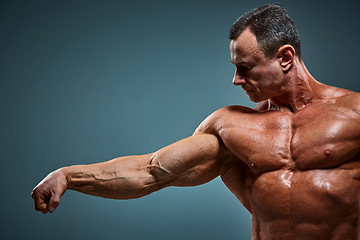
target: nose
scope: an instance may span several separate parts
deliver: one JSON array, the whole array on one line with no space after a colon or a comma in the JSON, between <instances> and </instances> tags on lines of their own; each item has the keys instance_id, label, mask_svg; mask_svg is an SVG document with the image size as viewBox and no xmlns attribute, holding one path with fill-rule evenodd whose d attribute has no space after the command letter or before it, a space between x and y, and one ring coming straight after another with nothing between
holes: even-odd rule
<instances>
[{"instance_id":1,"label":"nose","mask_svg":"<svg viewBox=\"0 0 360 240\"><path fill-rule=\"evenodd\" d=\"M237 86L240 85L244 85L246 82L244 78L236 71L235 72L232 83Z\"/></svg>"}]
</instances>

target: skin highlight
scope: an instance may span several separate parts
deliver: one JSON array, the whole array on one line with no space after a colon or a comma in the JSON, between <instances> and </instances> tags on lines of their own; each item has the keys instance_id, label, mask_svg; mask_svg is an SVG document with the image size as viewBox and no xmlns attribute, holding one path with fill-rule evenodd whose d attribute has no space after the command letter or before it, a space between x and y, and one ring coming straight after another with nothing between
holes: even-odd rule
<instances>
[{"instance_id":1,"label":"skin highlight","mask_svg":"<svg viewBox=\"0 0 360 240\"><path fill-rule=\"evenodd\" d=\"M88 165L71 166L59 169L50 174L34 188L32 193L35 203L35 209L44 213L53 212L59 204L60 198L68 189L106 198L127 199L141 197L169 186L193 186L206 183L218 176L252 215L252 240L287 239L298 240L358 239L360 182L360 94L347 90L325 85L315 80L308 71L302 59L296 56L294 48L287 44L281 46L275 56L271 58L266 57L259 47L255 35L247 28L234 40L230 41L231 60L236 68L233 80L233 84L242 88L252 101L260 103L253 109L241 106L229 106L218 110L205 119L195 131L193 135L150 154L135 156L125 156L106 162Z\"/></svg>"}]
</instances>

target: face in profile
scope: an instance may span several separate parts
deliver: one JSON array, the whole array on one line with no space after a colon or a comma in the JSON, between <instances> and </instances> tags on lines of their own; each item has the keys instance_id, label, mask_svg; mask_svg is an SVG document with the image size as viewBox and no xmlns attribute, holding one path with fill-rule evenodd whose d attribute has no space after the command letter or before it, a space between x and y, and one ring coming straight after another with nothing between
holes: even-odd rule
<instances>
[{"instance_id":1,"label":"face in profile","mask_svg":"<svg viewBox=\"0 0 360 240\"><path fill-rule=\"evenodd\" d=\"M235 65L236 69L233 80L233 84L242 87L249 97L251 101L258 102L281 95L285 83L283 80L283 72L280 63L280 61L277 56L270 58L266 57L262 50L260 48L254 34L249 29L245 29L236 39L230 41L231 62Z\"/></svg>"}]
</instances>

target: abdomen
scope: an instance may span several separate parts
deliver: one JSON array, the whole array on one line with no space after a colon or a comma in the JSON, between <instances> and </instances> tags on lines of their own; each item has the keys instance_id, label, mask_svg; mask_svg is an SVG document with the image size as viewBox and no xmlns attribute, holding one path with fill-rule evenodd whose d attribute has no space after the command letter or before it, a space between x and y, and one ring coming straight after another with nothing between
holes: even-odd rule
<instances>
[{"instance_id":1,"label":"abdomen","mask_svg":"<svg viewBox=\"0 0 360 240\"><path fill-rule=\"evenodd\" d=\"M253 210L253 214L257 221L260 239L279 239L283 238L294 239L347 239L340 237L350 236L354 236L350 239L355 239L357 227L358 209L360 191L359 177L360 172L359 168L353 168L349 167L345 168L338 167L333 169L315 169L304 171L300 171L280 170L264 173L257 178L254 182L251 189L251 206Z\"/></svg>"}]
</instances>

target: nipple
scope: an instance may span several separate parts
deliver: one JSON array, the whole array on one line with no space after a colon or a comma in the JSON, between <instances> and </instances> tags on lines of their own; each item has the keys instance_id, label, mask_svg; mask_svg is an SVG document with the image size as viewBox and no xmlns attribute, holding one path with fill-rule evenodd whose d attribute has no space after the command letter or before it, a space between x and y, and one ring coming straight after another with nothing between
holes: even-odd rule
<instances>
[{"instance_id":1,"label":"nipple","mask_svg":"<svg viewBox=\"0 0 360 240\"><path fill-rule=\"evenodd\" d=\"M255 166L255 161L252 161L250 164L250 166L254 168Z\"/></svg>"},{"instance_id":2,"label":"nipple","mask_svg":"<svg viewBox=\"0 0 360 240\"><path fill-rule=\"evenodd\" d=\"M330 149L326 149L325 148L324 153L326 157L330 157L331 151Z\"/></svg>"}]
</instances>

